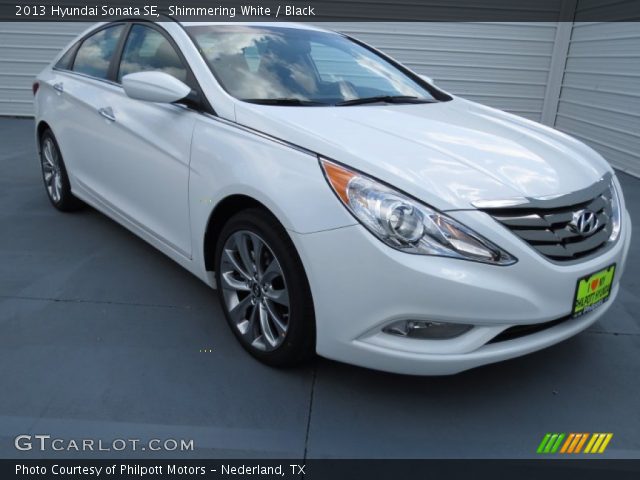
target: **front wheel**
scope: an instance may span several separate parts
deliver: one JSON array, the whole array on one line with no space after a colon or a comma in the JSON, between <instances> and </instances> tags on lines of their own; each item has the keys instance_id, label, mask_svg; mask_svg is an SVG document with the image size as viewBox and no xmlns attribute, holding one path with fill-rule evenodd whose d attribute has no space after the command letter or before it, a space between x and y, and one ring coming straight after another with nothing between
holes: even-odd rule
<instances>
[{"instance_id":1,"label":"front wheel","mask_svg":"<svg viewBox=\"0 0 640 480\"><path fill-rule=\"evenodd\" d=\"M232 217L223 228L217 243L215 255L215 266L217 286L221 303L229 325L244 348L253 356L265 363L274 366L289 366L298 364L312 357L315 352L315 323L312 299L307 278L301 262L293 244L284 229L271 215L260 209L248 209Z\"/></svg>"}]
</instances>

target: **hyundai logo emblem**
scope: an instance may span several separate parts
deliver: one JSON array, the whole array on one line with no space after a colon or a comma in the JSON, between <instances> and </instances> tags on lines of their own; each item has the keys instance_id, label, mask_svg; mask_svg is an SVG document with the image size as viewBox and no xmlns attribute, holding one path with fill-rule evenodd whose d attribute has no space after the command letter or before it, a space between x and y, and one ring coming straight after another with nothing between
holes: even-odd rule
<instances>
[{"instance_id":1,"label":"hyundai logo emblem","mask_svg":"<svg viewBox=\"0 0 640 480\"><path fill-rule=\"evenodd\" d=\"M599 222L596 214L590 210L585 209L574 212L572 221L570 223L570 227L576 232L585 237L590 235L595 232L599 225Z\"/></svg>"}]
</instances>

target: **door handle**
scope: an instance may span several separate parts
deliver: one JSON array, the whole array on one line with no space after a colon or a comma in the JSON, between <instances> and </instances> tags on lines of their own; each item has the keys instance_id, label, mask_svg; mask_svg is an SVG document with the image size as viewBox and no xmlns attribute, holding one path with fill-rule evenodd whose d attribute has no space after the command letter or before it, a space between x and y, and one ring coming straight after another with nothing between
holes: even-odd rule
<instances>
[{"instance_id":1,"label":"door handle","mask_svg":"<svg viewBox=\"0 0 640 480\"><path fill-rule=\"evenodd\" d=\"M64 91L63 83L55 83L54 85L53 83L53 88L56 92L61 93L65 92Z\"/></svg>"},{"instance_id":2,"label":"door handle","mask_svg":"<svg viewBox=\"0 0 640 480\"><path fill-rule=\"evenodd\" d=\"M98 111L99 114L108 120L114 122L117 120L111 107L103 107L105 108L100 108Z\"/></svg>"}]
</instances>

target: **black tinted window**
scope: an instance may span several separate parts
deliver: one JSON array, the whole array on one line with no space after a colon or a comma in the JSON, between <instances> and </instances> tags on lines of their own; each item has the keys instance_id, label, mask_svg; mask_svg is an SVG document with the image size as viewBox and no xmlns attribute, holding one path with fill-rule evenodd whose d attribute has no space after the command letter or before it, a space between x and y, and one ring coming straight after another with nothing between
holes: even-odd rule
<instances>
[{"instance_id":1,"label":"black tinted window","mask_svg":"<svg viewBox=\"0 0 640 480\"><path fill-rule=\"evenodd\" d=\"M77 72L104 79L108 78L108 72L111 59L117 47L118 41L125 25L117 25L115 26L106 28L98 32L85 40L79 49L74 62L73 70Z\"/></svg>"},{"instance_id":2,"label":"black tinted window","mask_svg":"<svg viewBox=\"0 0 640 480\"><path fill-rule=\"evenodd\" d=\"M67 70L71 68L74 53L76 49L76 44L66 51L56 64L56 68Z\"/></svg>"},{"instance_id":3,"label":"black tinted window","mask_svg":"<svg viewBox=\"0 0 640 480\"><path fill-rule=\"evenodd\" d=\"M123 53L118 75L119 82L124 75L144 71L160 71L173 76L183 82L187 83L187 71L177 53L169 41L161 33L154 29L140 25L134 25L127 39Z\"/></svg>"}]
</instances>

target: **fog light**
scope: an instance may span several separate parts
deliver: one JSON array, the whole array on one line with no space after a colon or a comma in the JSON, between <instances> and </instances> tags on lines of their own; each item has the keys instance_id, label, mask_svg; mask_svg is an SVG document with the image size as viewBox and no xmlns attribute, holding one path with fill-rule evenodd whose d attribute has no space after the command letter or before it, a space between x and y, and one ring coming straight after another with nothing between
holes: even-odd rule
<instances>
[{"instance_id":1,"label":"fog light","mask_svg":"<svg viewBox=\"0 0 640 480\"><path fill-rule=\"evenodd\" d=\"M438 340L443 339L448 339L460 336L474 327L470 325L451 323L446 323L430 321L402 320L391 324L382 330L386 333L409 338Z\"/></svg>"}]
</instances>

